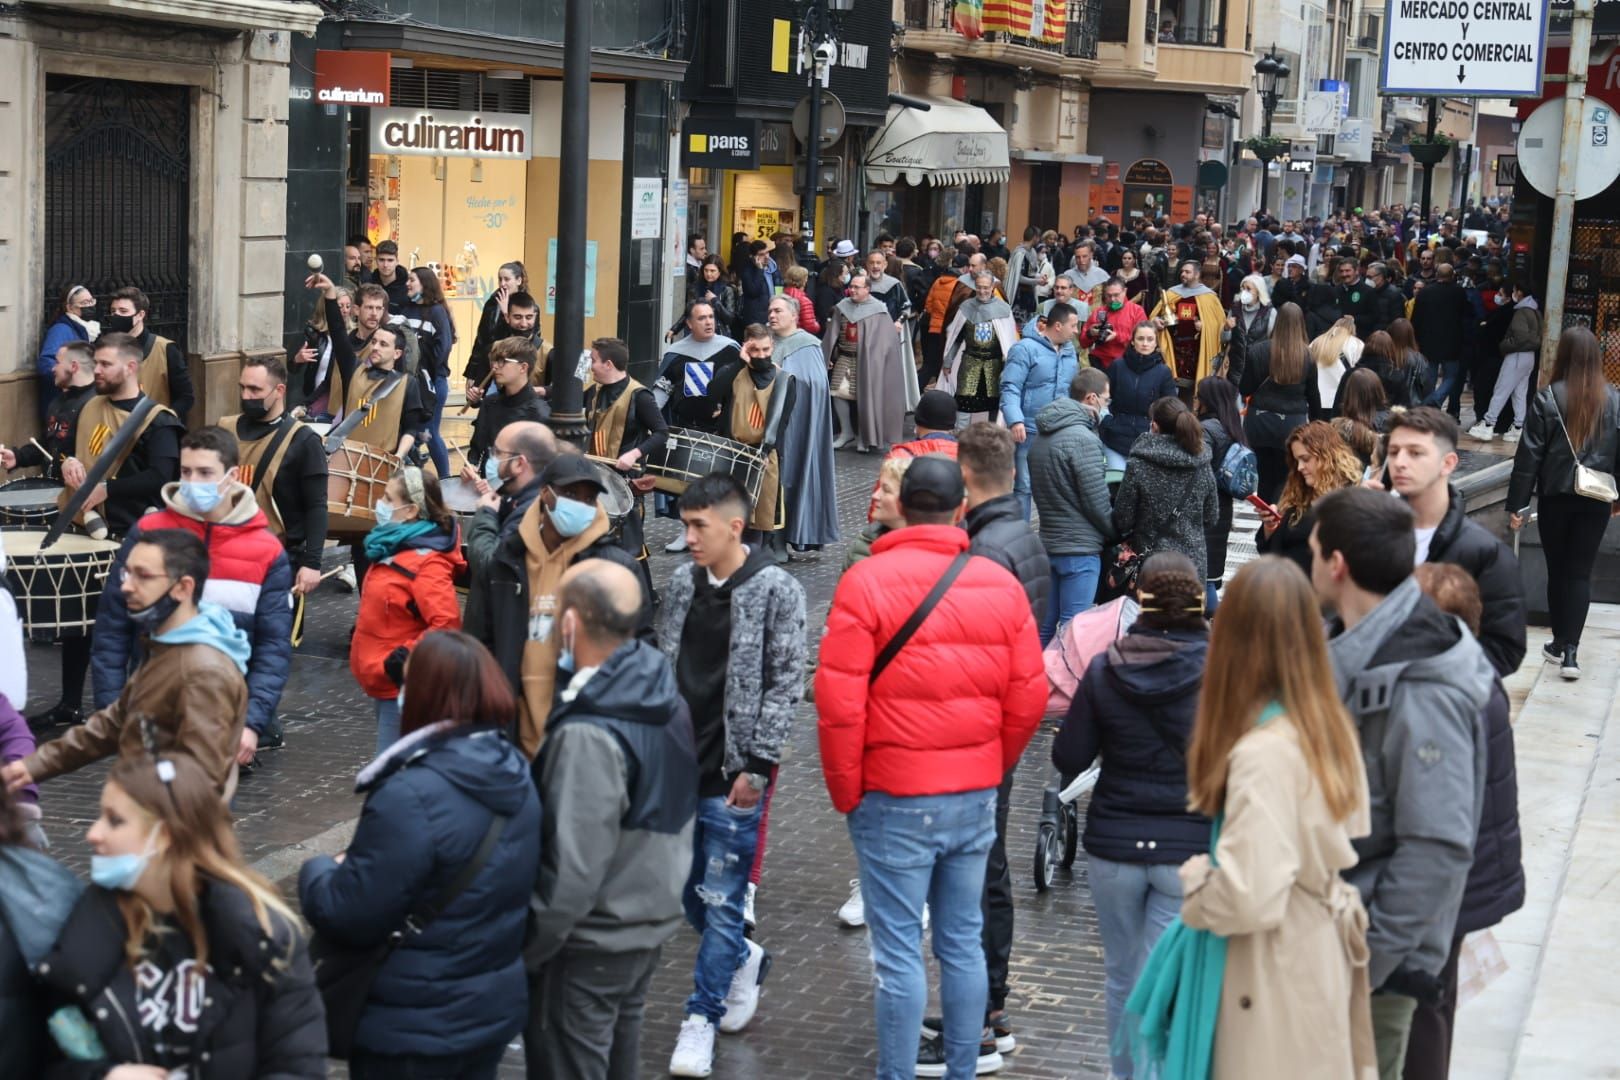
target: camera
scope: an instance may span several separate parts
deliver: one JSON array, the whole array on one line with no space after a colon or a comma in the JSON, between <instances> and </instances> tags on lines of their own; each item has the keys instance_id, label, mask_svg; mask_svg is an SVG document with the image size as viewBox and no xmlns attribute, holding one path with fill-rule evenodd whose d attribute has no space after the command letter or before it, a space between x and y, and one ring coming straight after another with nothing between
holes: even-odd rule
<instances>
[{"instance_id":1,"label":"camera","mask_svg":"<svg viewBox=\"0 0 1620 1080\"><path fill-rule=\"evenodd\" d=\"M837 56L837 47L835 43L829 40L823 40L815 45L813 50L816 63L820 66L832 65Z\"/></svg>"}]
</instances>

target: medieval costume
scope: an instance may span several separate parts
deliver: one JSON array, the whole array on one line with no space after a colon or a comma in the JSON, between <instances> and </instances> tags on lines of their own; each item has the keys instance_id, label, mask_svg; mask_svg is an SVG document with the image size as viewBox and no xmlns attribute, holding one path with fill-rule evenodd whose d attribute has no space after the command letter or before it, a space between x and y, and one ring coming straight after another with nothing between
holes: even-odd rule
<instances>
[{"instance_id":1,"label":"medieval costume","mask_svg":"<svg viewBox=\"0 0 1620 1080\"><path fill-rule=\"evenodd\" d=\"M1221 335L1226 316L1218 295L1204 284L1187 285L1179 283L1165 289L1162 298L1151 314L1154 318L1164 318L1168 326L1160 332L1160 349L1171 365L1184 396L1201 380L1212 373L1221 349Z\"/></svg>"},{"instance_id":2,"label":"medieval costume","mask_svg":"<svg viewBox=\"0 0 1620 1080\"><path fill-rule=\"evenodd\" d=\"M832 436L832 424L826 365L820 340L800 329L786 337L775 339L774 356L785 374L792 376L797 387L791 409L785 413L783 433L778 441L788 542L802 548L817 548L839 540Z\"/></svg>"},{"instance_id":3,"label":"medieval costume","mask_svg":"<svg viewBox=\"0 0 1620 1080\"><path fill-rule=\"evenodd\" d=\"M780 370L768 357L739 369L717 390L716 399L721 409L722 432L738 442L759 449L765 459L765 470L747 527L765 534L780 533L785 526L779 447L786 418L793 408L797 390L795 378ZM779 537L769 537L778 543L783 543Z\"/></svg>"},{"instance_id":4,"label":"medieval costume","mask_svg":"<svg viewBox=\"0 0 1620 1080\"><path fill-rule=\"evenodd\" d=\"M884 449L903 438L906 406L906 382L900 332L896 330L887 305L871 296L860 304L847 297L834 306L823 341L824 359L833 366L831 392L847 437L852 431L849 402L860 401L859 444Z\"/></svg>"},{"instance_id":5,"label":"medieval costume","mask_svg":"<svg viewBox=\"0 0 1620 1080\"><path fill-rule=\"evenodd\" d=\"M906 376L905 399L905 411L910 412L915 406L920 394L917 377L916 361L913 349L910 317L912 310L909 295L902 281L898 278L884 274L875 277L868 275L869 284L872 297L883 302L891 314L891 318L902 323L901 351L904 362L902 369Z\"/></svg>"},{"instance_id":6,"label":"medieval costume","mask_svg":"<svg viewBox=\"0 0 1620 1080\"><path fill-rule=\"evenodd\" d=\"M665 445L668 429L652 391L631 377L609 384L592 383L583 390L583 406L590 432L587 451L590 456L614 461L632 449L640 450L642 462ZM625 550L639 560L649 595L653 592L646 560L641 492L636 491L634 507L621 525L621 543Z\"/></svg>"},{"instance_id":7,"label":"medieval costume","mask_svg":"<svg viewBox=\"0 0 1620 1080\"><path fill-rule=\"evenodd\" d=\"M938 387L955 395L959 423L973 413L987 413L993 418L999 409L1000 377L1005 359L1019 337L1011 307L1000 297L985 302L976 294L961 304L946 337L943 372Z\"/></svg>"},{"instance_id":8,"label":"medieval costume","mask_svg":"<svg viewBox=\"0 0 1620 1080\"><path fill-rule=\"evenodd\" d=\"M722 422L716 413L712 387L716 375L735 370L742 362L738 343L731 338L718 333L702 343L688 334L667 346L660 367L654 392L669 426L711 432L722 431Z\"/></svg>"}]
</instances>

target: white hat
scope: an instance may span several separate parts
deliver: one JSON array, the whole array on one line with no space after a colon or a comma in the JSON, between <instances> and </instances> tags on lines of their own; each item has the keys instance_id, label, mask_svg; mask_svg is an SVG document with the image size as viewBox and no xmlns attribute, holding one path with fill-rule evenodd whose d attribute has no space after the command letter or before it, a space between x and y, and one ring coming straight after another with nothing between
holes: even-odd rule
<instances>
[{"instance_id":1,"label":"white hat","mask_svg":"<svg viewBox=\"0 0 1620 1080\"><path fill-rule=\"evenodd\" d=\"M858 254L858 250L854 244L848 239L844 239L839 241L835 246L832 253L833 257L844 258L851 258Z\"/></svg>"},{"instance_id":2,"label":"white hat","mask_svg":"<svg viewBox=\"0 0 1620 1080\"><path fill-rule=\"evenodd\" d=\"M1300 255L1296 254L1290 256L1286 261L1285 266L1296 266L1305 267L1307 263L1306 259Z\"/></svg>"}]
</instances>

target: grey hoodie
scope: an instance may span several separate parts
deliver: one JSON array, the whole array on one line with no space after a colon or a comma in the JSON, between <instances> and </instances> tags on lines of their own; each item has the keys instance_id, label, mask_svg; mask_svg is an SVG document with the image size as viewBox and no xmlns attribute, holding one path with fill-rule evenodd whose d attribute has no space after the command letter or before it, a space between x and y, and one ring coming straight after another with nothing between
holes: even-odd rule
<instances>
[{"instance_id":1,"label":"grey hoodie","mask_svg":"<svg viewBox=\"0 0 1620 1080\"><path fill-rule=\"evenodd\" d=\"M1336 633L1329 642L1338 691L1358 729L1369 785L1371 832L1354 843L1361 860L1344 875L1360 892L1369 915L1370 983L1375 990L1400 972L1390 988L1422 987L1440 972L1448 957L1460 904L1472 861L1486 778L1487 739L1482 717L1496 673L1467 628L1424 597L1415 579L1409 578L1352 629Z\"/></svg>"}]
</instances>

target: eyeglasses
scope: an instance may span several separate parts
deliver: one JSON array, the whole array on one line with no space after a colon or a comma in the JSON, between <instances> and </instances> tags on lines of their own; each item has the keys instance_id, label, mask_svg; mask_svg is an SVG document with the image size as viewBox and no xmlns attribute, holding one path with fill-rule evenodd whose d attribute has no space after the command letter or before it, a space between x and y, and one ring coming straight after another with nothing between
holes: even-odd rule
<instances>
[{"instance_id":1,"label":"eyeglasses","mask_svg":"<svg viewBox=\"0 0 1620 1080\"><path fill-rule=\"evenodd\" d=\"M126 565L120 571L120 584L128 582L131 578L135 579L138 583L145 584L152 581L166 580L172 583L173 579L163 572L155 572L132 568Z\"/></svg>"}]
</instances>

